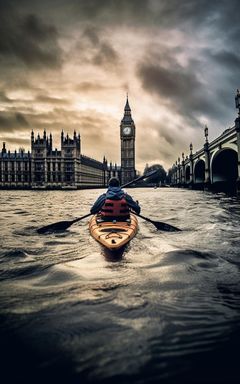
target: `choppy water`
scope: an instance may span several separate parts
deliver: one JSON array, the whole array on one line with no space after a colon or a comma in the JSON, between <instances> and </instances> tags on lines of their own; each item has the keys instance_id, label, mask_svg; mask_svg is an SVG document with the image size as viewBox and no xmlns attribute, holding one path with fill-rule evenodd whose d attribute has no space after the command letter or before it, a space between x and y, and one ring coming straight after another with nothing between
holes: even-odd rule
<instances>
[{"instance_id":1,"label":"choppy water","mask_svg":"<svg viewBox=\"0 0 240 384\"><path fill-rule=\"evenodd\" d=\"M55 382L68 384L89 382L120 383L175 383L179 380L188 383L238 383L240 379L239 358L240 334L240 255L239 246L240 202L233 198L194 191L161 188L157 189L129 189L129 193L141 202L143 215L180 227L184 231L177 233L159 232L150 224L140 219L140 227L137 236L119 257L114 259L89 235L86 220L75 225L64 233L39 235L34 230L43 225L84 215L101 191L97 190L60 192L0 191L0 216L1 230L0 273L1 289L0 293L1 363L1 378L6 377L4 383L17 382L46 383Z\"/></svg>"}]
</instances>

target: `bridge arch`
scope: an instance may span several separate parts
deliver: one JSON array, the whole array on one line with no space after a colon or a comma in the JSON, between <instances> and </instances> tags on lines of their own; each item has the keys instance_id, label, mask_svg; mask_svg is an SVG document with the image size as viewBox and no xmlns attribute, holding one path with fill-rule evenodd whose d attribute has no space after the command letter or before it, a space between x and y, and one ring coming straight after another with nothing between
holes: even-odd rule
<instances>
[{"instance_id":1,"label":"bridge arch","mask_svg":"<svg viewBox=\"0 0 240 384\"><path fill-rule=\"evenodd\" d=\"M186 174L186 183L189 183L190 181L190 165L187 165L186 168L186 172L185 170Z\"/></svg>"},{"instance_id":2,"label":"bridge arch","mask_svg":"<svg viewBox=\"0 0 240 384\"><path fill-rule=\"evenodd\" d=\"M234 192L236 188L236 181L238 177L238 155L236 150L232 148L222 148L213 155L210 166L211 181L213 188L219 191L230 192Z\"/></svg>"},{"instance_id":3,"label":"bridge arch","mask_svg":"<svg viewBox=\"0 0 240 384\"><path fill-rule=\"evenodd\" d=\"M194 184L203 184L205 179L205 164L204 160L200 159L195 163L194 168Z\"/></svg>"}]
</instances>

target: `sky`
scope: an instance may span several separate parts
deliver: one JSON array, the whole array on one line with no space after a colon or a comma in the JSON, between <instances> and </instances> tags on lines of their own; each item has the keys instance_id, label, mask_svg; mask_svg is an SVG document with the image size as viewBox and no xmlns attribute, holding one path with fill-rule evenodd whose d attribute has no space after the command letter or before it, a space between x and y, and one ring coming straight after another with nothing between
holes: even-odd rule
<instances>
[{"instance_id":1,"label":"sky","mask_svg":"<svg viewBox=\"0 0 240 384\"><path fill-rule=\"evenodd\" d=\"M209 140L214 139L226 129L233 126L237 115L234 98L237 90L240 86L240 41L239 0L45 0L0 0L0 146L4 140L8 149L13 150L23 147L29 151L31 130L42 135L44 129L53 135L53 146L60 149L60 133L62 129L71 136L75 130L81 134L82 153L101 161L104 155L110 161L120 164L120 123L123 115L127 92L136 128L136 169L142 172L146 164L161 164L167 171L183 152L188 156L190 141L195 151L203 147L205 124L209 129Z\"/></svg>"}]
</instances>

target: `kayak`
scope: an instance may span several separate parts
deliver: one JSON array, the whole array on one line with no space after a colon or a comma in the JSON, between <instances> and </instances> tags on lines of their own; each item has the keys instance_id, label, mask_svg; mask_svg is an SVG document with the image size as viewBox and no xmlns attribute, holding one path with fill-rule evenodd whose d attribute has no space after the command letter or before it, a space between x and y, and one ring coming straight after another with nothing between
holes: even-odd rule
<instances>
[{"instance_id":1,"label":"kayak","mask_svg":"<svg viewBox=\"0 0 240 384\"><path fill-rule=\"evenodd\" d=\"M112 221L108 222L106 221L101 221L98 215L94 215L89 222L89 227L90 233L94 239L98 241L101 244L108 249L112 251L116 251L120 249L128 243L129 243L132 238L136 235L138 228L138 220L134 214L130 214L130 219L127 221Z\"/></svg>"}]
</instances>

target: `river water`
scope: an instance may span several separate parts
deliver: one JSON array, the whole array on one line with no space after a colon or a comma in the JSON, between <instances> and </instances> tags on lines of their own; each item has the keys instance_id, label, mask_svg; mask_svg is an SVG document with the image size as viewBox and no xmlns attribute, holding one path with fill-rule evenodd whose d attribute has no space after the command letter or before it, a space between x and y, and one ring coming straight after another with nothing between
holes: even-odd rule
<instances>
[{"instance_id":1,"label":"river water","mask_svg":"<svg viewBox=\"0 0 240 384\"><path fill-rule=\"evenodd\" d=\"M240 383L239 357L240 335L240 257L239 245L240 201L224 195L168 188L140 189L127 190L142 206L142 214L154 220L160 220L181 228L182 232L160 232L144 220L139 219L139 232L122 254L115 258L105 252L89 234L86 218L63 233L39 235L35 230L43 225L84 215L102 190L62 191L0 191L1 229L0 272L1 285L0 298L1 381L5 383L125 383L175 383L179 380L186 383Z\"/></svg>"}]
</instances>

